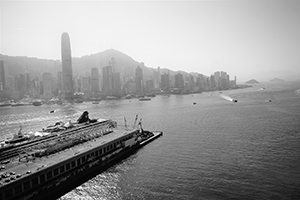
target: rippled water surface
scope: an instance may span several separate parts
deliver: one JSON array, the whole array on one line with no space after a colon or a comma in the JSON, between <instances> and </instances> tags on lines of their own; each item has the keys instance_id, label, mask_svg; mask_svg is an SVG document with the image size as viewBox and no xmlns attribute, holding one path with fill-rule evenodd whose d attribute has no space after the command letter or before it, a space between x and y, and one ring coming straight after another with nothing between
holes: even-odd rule
<instances>
[{"instance_id":1,"label":"rippled water surface","mask_svg":"<svg viewBox=\"0 0 300 200\"><path fill-rule=\"evenodd\" d=\"M86 102L82 104L56 105L43 105L39 107L30 106L26 107L6 107L0 108L0 140L17 131L21 123L25 132L34 132L50 124L60 121L76 120L84 110L88 110L91 118L109 118L117 121L119 125L123 125L125 116L128 124L132 126L136 113L142 118L144 129L164 131L164 136L143 147L138 152L61 197L62 200L69 199L300 199L300 92L300 83L287 83L276 84L261 84L251 88L218 92L208 92L190 95L182 95L158 96L149 101L127 100L101 101L99 105ZM228 100L232 98L237 99L237 103Z\"/></svg>"}]
</instances>

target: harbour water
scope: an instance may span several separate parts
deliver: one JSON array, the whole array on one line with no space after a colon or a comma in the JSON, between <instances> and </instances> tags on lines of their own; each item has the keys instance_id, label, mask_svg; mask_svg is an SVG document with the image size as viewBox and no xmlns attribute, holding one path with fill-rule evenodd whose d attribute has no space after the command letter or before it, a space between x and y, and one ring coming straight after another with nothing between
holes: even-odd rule
<instances>
[{"instance_id":1,"label":"harbour water","mask_svg":"<svg viewBox=\"0 0 300 200\"><path fill-rule=\"evenodd\" d=\"M206 92L200 94L160 96L155 97L150 101L141 101L133 99L102 101L98 104L87 102L79 104L30 106L18 107L0 107L0 140L18 131L21 123L24 132L34 132L58 121L76 120L84 110L88 110L91 118L97 118L112 119L118 122L119 127L123 125L125 116L129 127L133 125L136 113L142 118L143 129L164 131L164 136L150 143L128 158L61 197L60 200L75 199L210 199L300 199L300 82L283 82L279 83L258 84L250 88L224 91ZM237 99L239 102L232 102L231 99Z\"/></svg>"}]
</instances>

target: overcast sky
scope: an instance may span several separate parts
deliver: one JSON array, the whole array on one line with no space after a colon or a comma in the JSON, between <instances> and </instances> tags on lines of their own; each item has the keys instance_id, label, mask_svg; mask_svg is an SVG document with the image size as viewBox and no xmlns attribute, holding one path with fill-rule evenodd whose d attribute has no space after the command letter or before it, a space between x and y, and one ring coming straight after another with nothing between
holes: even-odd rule
<instances>
[{"instance_id":1,"label":"overcast sky","mask_svg":"<svg viewBox=\"0 0 300 200\"><path fill-rule=\"evenodd\" d=\"M225 71L232 76L236 75L240 81L252 78L263 81L276 77L287 79L300 79L300 1L275 0L269 1L224 0L208 1L145 1L141 2L133 1L120 1L116 2L100 1L11 1L1 0L1 54L13 56L25 56L50 59L61 59L61 35L64 31L69 33L73 57L79 57L103 51L110 48L118 50L130 56L137 61L144 62L146 66L168 68L172 70L182 70L188 72L197 72L209 75L216 71Z\"/></svg>"}]
</instances>

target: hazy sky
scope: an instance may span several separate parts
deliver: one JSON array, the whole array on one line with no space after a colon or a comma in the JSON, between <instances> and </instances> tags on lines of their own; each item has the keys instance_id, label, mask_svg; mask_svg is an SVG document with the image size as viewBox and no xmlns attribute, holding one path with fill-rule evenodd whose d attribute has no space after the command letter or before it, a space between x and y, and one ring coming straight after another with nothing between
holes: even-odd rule
<instances>
[{"instance_id":1,"label":"hazy sky","mask_svg":"<svg viewBox=\"0 0 300 200\"><path fill-rule=\"evenodd\" d=\"M236 75L240 81L252 78L259 80L268 80L274 77L300 79L300 1L275 0L269 1L224 0L208 1L145 1L141 2L133 1L53 1L11 1L1 0L1 54L13 56L25 56L52 59L61 59L60 39L63 32L69 32L73 57L80 57L113 48L126 54L149 67L158 67L202 73L209 76L216 71L226 71L232 76Z\"/></svg>"}]
</instances>

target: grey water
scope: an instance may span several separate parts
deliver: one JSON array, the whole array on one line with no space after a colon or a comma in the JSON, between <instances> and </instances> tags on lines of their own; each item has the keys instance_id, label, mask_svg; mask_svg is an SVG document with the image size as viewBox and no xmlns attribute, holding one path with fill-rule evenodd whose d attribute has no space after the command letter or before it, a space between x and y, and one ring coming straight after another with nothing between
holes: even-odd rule
<instances>
[{"instance_id":1,"label":"grey water","mask_svg":"<svg viewBox=\"0 0 300 200\"><path fill-rule=\"evenodd\" d=\"M88 110L91 118L108 118L117 121L120 128L124 123L125 116L129 127L133 125L136 113L142 120L144 129L164 131L164 135L150 143L131 156L61 197L60 200L75 199L191 199L300 199L300 82L295 82L257 84L250 88L224 91L204 92L200 94L157 96L150 101L137 101L139 99L102 101L98 105L87 102L80 104L31 106L19 107L6 107L0 108L0 140L18 131L20 123L25 133L37 131L48 125L53 124L57 121L75 121L83 111ZM235 103L229 100L233 98L239 101Z\"/></svg>"}]
</instances>

